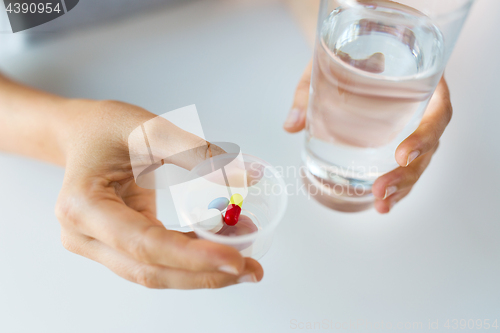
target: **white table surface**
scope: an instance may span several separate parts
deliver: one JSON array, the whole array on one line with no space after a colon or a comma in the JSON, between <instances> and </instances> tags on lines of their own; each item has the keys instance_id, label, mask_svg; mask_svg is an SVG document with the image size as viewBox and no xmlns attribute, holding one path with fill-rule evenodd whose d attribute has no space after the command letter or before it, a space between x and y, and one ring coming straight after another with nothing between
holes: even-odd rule
<instances>
[{"instance_id":1,"label":"white table surface","mask_svg":"<svg viewBox=\"0 0 500 333\"><path fill-rule=\"evenodd\" d=\"M366 322L392 324L422 322L425 331L429 321L438 321L441 332L446 319L500 319L500 148L498 134L500 121L499 0L478 0L447 69L455 115L430 166L409 197L400 203L390 215L382 216L372 211L356 214L335 213L302 195L291 195L287 212L278 229L272 249L261 261L266 273L262 283L241 285L219 290L150 290L117 277L104 266L65 251L60 242L60 227L52 212L64 174L60 168L19 157L0 154L0 332L276 332L301 331L293 324L315 322L335 324L363 320L357 331L372 331ZM64 36L25 50L22 54L1 58L0 69L25 83L69 97L116 99L136 104L159 114L196 103L208 140L237 142L245 152L259 156L278 166L299 165L303 137L287 135L281 129L297 80L312 52L286 8L274 1L247 3L239 1L208 0L162 9ZM159 194L159 218L167 224L176 217L167 191ZM301 185L295 177L287 177L287 182Z\"/></svg>"}]
</instances>

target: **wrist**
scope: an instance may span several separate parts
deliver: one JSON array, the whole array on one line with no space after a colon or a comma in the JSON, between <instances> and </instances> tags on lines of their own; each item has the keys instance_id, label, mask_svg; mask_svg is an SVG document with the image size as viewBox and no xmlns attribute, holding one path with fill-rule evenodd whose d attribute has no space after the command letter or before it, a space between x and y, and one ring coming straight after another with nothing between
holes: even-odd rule
<instances>
[{"instance_id":1,"label":"wrist","mask_svg":"<svg viewBox=\"0 0 500 333\"><path fill-rule=\"evenodd\" d=\"M52 109L49 115L50 120L47 124L47 142L50 142L51 148L49 161L58 165L65 166L67 161L68 155L71 149L71 144L75 135L80 127L82 126L79 112L79 110L83 109L78 107L83 104L81 100L58 97L51 101Z\"/></svg>"}]
</instances>

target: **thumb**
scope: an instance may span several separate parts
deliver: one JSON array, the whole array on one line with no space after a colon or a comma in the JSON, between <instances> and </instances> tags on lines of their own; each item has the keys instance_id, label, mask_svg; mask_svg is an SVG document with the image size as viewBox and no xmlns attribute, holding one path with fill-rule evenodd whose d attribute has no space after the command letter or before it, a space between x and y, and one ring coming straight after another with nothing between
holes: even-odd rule
<instances>
[{"instance_id":1,"label":"thumb","mask_svg":"<svg viewBox=\"0 0 500 333\"><path fill-rule=\"evenodd\" d=\"M311 79L312 67L312 60L306 68L302 76L296 89L292 108L291 109L283 126L286 131L291 133L295 133L301 131L305 126L306 122L306 118L307 108L309 100L309 95Z\"/></svg>"},{"instance_id":2,"label":"thumb","mask_svg":"<svg viewBox=\"0 0 500 333\"><path fill-rule=\"evenodd\" d=\"M190 170L203 161L213 156L224 154L224 150L196 135L180 128L164 118L158 116L148 121L134 129L130 135L128 141L130 158L134 174L142 174L145 170L152 171L164 164L174 164L185 169Z\"/></svg>"}]
</instances>

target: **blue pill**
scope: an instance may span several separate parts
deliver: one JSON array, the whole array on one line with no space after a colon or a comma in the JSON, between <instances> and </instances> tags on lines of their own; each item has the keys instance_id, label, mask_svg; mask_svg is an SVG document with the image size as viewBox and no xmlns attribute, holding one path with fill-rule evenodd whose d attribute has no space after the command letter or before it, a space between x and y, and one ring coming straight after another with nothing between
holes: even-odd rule
<instances>
[{"instance_id":1,"label":"blue pill","mask_svg":"<svg viewBox=\"0 0 500 333\"><path fill-rule=\"evenodd\" d=\"M208 204L208 209L218 209L219 211L223 211L228 205L230 201L230 200L224 197L219 197L210 202L209 206Z\"/></svg>"}]
</instances>

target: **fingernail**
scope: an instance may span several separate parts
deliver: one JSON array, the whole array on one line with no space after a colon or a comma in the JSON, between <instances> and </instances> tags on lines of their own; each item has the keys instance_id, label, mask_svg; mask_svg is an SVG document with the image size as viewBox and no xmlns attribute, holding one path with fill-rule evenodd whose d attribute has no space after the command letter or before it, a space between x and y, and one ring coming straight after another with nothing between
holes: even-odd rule
<instances>
[{"instance_id":1,"label":"fingernail","mask_svg":"<svg viewBox=\"0 0 500 333\"><path fill-rule=\"evenodd\" d=\"M239 275L239 273L237 269L233 266L227 265L223 265L218 268L219 271L230 274L235 275Z\"/></svg>"},{"instance_id":2,"label":"fingernail","mask_svg":"<svg viewBox=\"0 0 500 333\"><path fill-rule=\"evenodd\" d=\"M291 110L283 126L289 128L294 126L299 122L301 114L301 110L295 108Z\"/></svg>"},{"instance_id":3,"label":"fingernail","mask_svg":"<svg viewBox=\"0 0 500 333\"><path fill-rule=\"evenodd\" d=\"M242 276L238 279L238 283L256 283L258 282L254 274L252 273Z\"/></svg>"},{"instance_id":4,"label":"fingernail","mask_svg":"<svg viewBox=\"0 0 500 333\"><path fill-rule=\"evenodd\" d=\"M414 151L410 153L408 157L406 166L407 166L413 162L420 154L420 151Z\"/></svg>"},{"instance_id":5,"label":"fingernail","mask_svg":"<svg viewBox=\"0 0 500 333\"><path fill-rule=\"evenodd\" d=\"M384 200L393 194L397 192L397 187L395 186L390 186L386 188L385 195L383 199Z\"/></svg>"}]
</instances>

